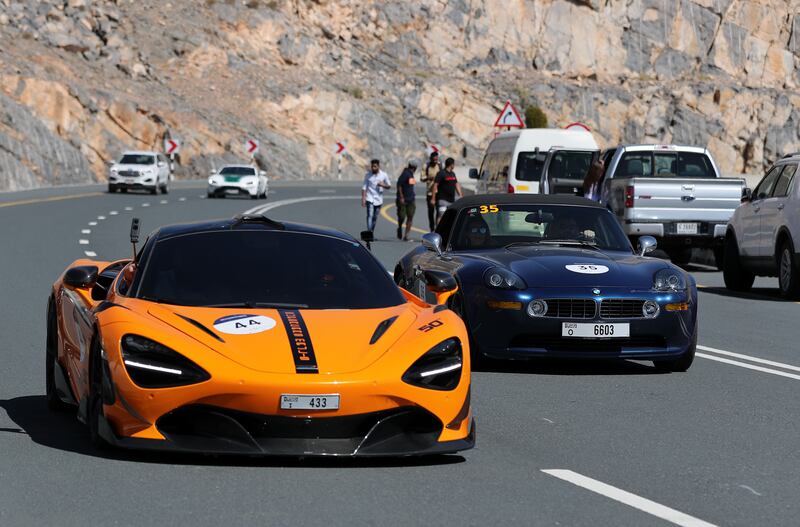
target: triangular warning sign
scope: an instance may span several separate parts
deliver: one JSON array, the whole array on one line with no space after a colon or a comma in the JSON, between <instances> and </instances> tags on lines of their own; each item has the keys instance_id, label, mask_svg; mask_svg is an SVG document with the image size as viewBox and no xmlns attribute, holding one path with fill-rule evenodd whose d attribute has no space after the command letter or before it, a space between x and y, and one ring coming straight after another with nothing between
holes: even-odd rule
<instances>
[{"instance_id":1,"label":"triangular warning sign","mask_svg":"<svg viewBox=\"0 0 800 527\"><path fill-rule=\"evenodd\" d=\"M519 113L509 100L505 104L494 125L496 127L511 127L524 128L525 126L523 121Z\"/></svg>"}]
</instances>

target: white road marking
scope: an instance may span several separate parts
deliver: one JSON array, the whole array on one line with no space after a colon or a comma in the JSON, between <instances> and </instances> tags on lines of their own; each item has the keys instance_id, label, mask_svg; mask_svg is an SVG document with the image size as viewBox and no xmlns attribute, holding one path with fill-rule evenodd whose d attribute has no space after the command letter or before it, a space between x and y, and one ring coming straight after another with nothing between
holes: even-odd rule
<instances>
[{"instance_id":1,"label":"white road marking","mask_svg":"<svg viewBox=\"0 0 800 527\"><path fill-rule=\"evenodd\" d=\"M79 239L78 243L81 245L87 245L89 244L89 240L85 239Z\"/></svg>"},{"instance_id":2,"label":"white road marking","mask_svg":"<svg viewBox=\"0 0 800 527\"><path fill-rule=\"evenodd\" d=\"M758 496L762 496L762 494L758 492L751 487L746 485L737 485L741 488L749 491L755 495Z\"/></svg>"},{"instance_id":3,"label":"white road marking","mask_svg":"<svg viewBox=\"0 0 800 527\"><path fill-rule=\"evenodd\" d=\"M148 203L142 203L141 206L144 207L148 207L151 205Z\"/></svg>"},{"instance_id":4,"label":"white road marking","mask_svg":"<svg viewBox=\"0 0 800 527\"><path fill-rule=\"evenodd\" d=\"M95 257L98 255L93 251L84 251L85 255L89 257Z\"/></svg>"},{"instance_id":5,"label":"white road marking","mask_svg":"<svg viewBox=\"0 0 800 527\"><path fill-rule=\"evenodd\" d=\"M177 200L181 202L182 202L186 201L186 198L184 197L182 197Z\"/></svg>"},{"instance_id":6,"label":"white road marking","mask_svg":"<svg viewBox=\"0 0 800 527\"><path fill-rule=\"evenodd\" d=\"M800 375L794 374L741 362L703 353L696 353L696 356L715 361L740 367L784 377L796 380L800 380Z\"/></svg>"},{"instance_id":7,"label":"white road marking","mask_svg":"<svg viewBox=\"0 0 800 527\"><path fill-rule=\"evenodd\" d=\"M132 211L133 209L133 207L129 206L127 206L123 209L126 211Z\"/></svg>"},{"instance_id":8,"label":"white road marking","mask_svg":"<svg viewBox=\"0 0 800 527\"><path fill-rule=\"evenodd\" d=\"M650 500L618 488L569 470L559 469L543 469L542 472L619 502L680 526L687 527L716 527L712 524Z\"/></svg>"},{"instance_id":9,"label":"white road marking","mask_svg":"<svg viewBox=\"0 0 800 527\"><path fill-rule=\"evenodd\" d=\"M118 211L113 211L113 210L109 212L109 215L113 216L118 215Z\"/></svg>"},{"instance_id":10,"label":"white road marking","mask_svg":"<svg viewBox=\"0 0 800 527\"><path fill-rule=\"evenodd\" d=\"M91 229L82 229L81 232L83 234L89 234L91 233Z\"/></svg>"},{"instance_id":11,"label":"white road marking","mask_svg":"<svg viewBox=\"0 0 800 527\"><path fill-rule=\"evenodd\" d=\"M697 345L697 349L721 355L728 356L748 361L794 371L800 372L800 367L784 363L778 362L738 353L731 352L701 345Z\"/></svg>"},{"instance_id":12,"label":"white road marking","mask_svg":"<svg viewBox=\"0 0 800 527\"><path fill-rule=\"evenodd\" d=\"M88 225L91 226L96 226L97 224L97 222L95 221L92 221L88 222Z\"/></svg>"},{"instance_id":13,"label":"white road marking","mask_svg":"<svg viewBox=\"0 0 800 527\"><path fill-rule=\"evenodd\" d=\"M168 200L160 200L160 204L167 204L168 202Z\"/></svg>"},{"instance_id":14,"label":"white road marking","mask_svg":"<svg viewBox=\"0 0 800 527\"><path fill-rule=\"evenodd\" d=\"M340 200L355 200L360 199L360 196L352 195L348 196L320 196L288 199L257 206L247 210L243 213L248 214L260 214L278 207L313 201Z\"/></svg>"},{"instance_id":15,"label":"white road marking","mask_svg":"<svg viewBox=\"0 0 800 527\"><path fill-rule=\"evenodd\" d=\"M97 220L101 220L101 221L106 219L106 217L104 216L97 216Z\"/></svg>"}]
</instances>

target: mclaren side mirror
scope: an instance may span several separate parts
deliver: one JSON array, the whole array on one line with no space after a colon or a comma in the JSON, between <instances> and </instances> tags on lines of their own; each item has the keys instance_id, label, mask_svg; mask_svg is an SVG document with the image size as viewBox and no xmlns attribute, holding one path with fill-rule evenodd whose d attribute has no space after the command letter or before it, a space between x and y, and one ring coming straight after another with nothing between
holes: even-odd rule
<instances>
[{"instance_id":1,"label":"mclaren side mirror","mask_svg":"<svg viewBox=\"0 0 800 527\"><path fill-rule=\"evenodd\" d=\"M745 187L742 189L741 202L744 203L752 201L752 191L753 190L748 187Z\"/></svg>"},{"instance_id":2,"label":"mclaren side mirror","mask_svg":"<svg viewBox=\"0 0 800 527\"><path fill-rule=\"evenodd\" d=\"M436 252L438 256L442 256L442 247L441 249L442 241L441 237L438 233L433 232L422 235L422 245L428 250Z\"/></svg>"},{"instance_id":3,"label":"mclaren side mirror","mask_svg":"<svg viewBox=\"0 0 800 527\"><path fill-rule=\"evenodd\" d=\"M435 270L425 270L423 273L423 278L426 284L427 289L436 295L436 302L441 305L445 304L448 298L454 294L458 288L457 282L453 276L447 272Z\"/></svg>"},{"instance_id":4,"label":"mclaren side mirror","mask_svg":"<svg viewBox=\"0 0 800 527\"><path fill-rule=\"evenodd\" d=\"M638 249L640 256L642 256L655 250L657 246L657 242L655 238L651 236L643 236L638 239Z\"/></svg>"},{"instance_id":5,"label":"mclaren side mirror","mask_svg":"<svg viewBox=\"0 0 800 527\"><path fill-rule=\"evenodd\" d=\"M477 169L475 168L470 168L468 174L469 179L479 179L479 173Z\"/></svg>"},{"instance_id":6,"label":"mclaren side mirror","mask_svg":"<svg viewBox=\"0 0 800 527\"><path fill-rule=\"evenodd\" d=\"M63 280L64 284L70 288L79 289L89 288L93 287L97 280L98 274L98 266L77 266L71 268L66 271Z\"/></svg>"}]
</instances>

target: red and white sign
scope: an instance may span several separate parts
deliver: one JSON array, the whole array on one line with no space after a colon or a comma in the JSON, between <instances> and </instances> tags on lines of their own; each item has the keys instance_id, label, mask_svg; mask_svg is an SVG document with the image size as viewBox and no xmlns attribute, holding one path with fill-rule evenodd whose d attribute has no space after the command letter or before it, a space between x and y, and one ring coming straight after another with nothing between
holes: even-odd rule
<instances>
[{"instance_id":1,"label":"red and white sign","mask_svg":"<svg viewBox=\"0 0 800 527\"><path fill-rule=\"evenodd\" d=\"M506 127L510 128L514 127L519 128L524 128L525 125L519 113L509 100L505 104L494 125L496 127Z\"/></svg>"},{"instance_id":2,"label":"red and white sign","mask_svg":"<svg viewBox=\"0 0 800 527\"><path fill-rule=\"evenodd\" d=\"M164 138L164 151L167 155L171 155L179 153L180 148L180 141L176 139L168 138Z\"/></svg>"},{"instance_id":3,"label":"red and white sign","mask_svg":"<svg viewBox=\"0 0 800 527\"><path fill-rule=\"evenodd\" d=\"M573 122L564 127L566 128L564 129L574 129L583 130L587 132L591 132L590 128L584 124L580 122Z\"/></svg>"},{"instance_id":4,"label":"red and white sign","mask_svg":"<svg viewBox=\"0 0 800 527\"><path fill-rule=\"evenodd\" d=\"M250 155L254 155L258 152L259 148L259 144L258 140L252 139L248 139L245 143L245 149L246 153Z\"/></svg>"},{"instance_id":5,"label":"red and white sign","mask_svg":"<svg viewBox=\"0 0 800 527\"><path fill-rule=\"evenodd\" d=\"M337 155L341 155L346 151L346 147L343 143L339 142L335 142L335 154Z\"/></svg>"},{"instance_id":6,"label":"red and white sign","mask_svg":"<svg viewBox=\"0 0 800 527\"><path fill-rule=\"evenodd\" d=\"M434 144L430 144L426 149L426 151L429 156L433 153L437 153L437 154L441 152L439 146Z\"/></svg>"}]
</instances>

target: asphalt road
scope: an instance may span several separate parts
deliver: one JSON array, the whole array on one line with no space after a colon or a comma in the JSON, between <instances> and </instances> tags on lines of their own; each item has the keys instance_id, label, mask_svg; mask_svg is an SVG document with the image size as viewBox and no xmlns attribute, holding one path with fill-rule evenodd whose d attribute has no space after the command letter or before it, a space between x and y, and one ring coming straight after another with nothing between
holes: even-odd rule
<instances>
[{"instance_id":1,"label":"asphalt road","mask_svg":"<svg viewBox=\"0 0 800 527\"><path fill-rule=\"evenodd\" d=\"M363 228L364 216L353 184L276 184L267 203L237 199L207 200L200 185L177 186L168 196L103 194L100 187L76 187L0 195L0 358L0 525L263 525L414 525L418 524L619 525L798 525L800 521L800 397L800 305L778 299L775 280L759 279L752 294L732 295L723 288L720 273L693 269L700 285L700 356L687 374L656 374L649 363L567 363L505 364L473 374L473 403L478 425L478 447L463 454L411 462L276 461L93 451L86 432L72 416L49 414L44 405L44 314L49 285L70 262L89 253L101 258L125 257L131 251L127 239L131 215L140 216L144 233L163 224L235 215L260 203L275 205L268 214L274 218L328 225L357 234ZM412 244L394 239L394 226L381 217L374 252L389 269ZM424 224L424 204L419 202L417 220Z\"/></svg>"}]
</instances>

